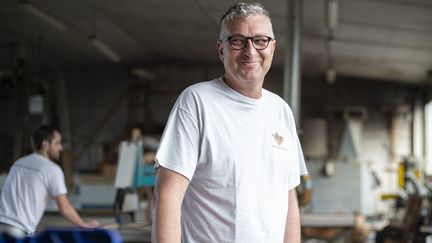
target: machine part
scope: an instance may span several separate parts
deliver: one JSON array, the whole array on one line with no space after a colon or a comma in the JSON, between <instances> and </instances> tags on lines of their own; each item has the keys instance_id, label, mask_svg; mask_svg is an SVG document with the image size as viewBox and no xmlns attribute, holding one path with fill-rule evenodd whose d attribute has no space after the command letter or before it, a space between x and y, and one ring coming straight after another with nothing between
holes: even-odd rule
<instances>
[{"instance_id":1,"label":"machine part","mask_svg":"<svg viewBox=\"0 0 432 243\"><path fill-rule=\"evenodd\" d=\"M378 232L375 239L375 243L380 243L393 242L397 243L398 242L402 242L403 233L402 229L391 226L386 226L384 229Z\"/></svg>"},{"instance_id":2,"label":"machine part","mask_svg":"<svg viewBox=\"0 0 432 243\"><path fill-rule=\"evenodd\" d=\"M412 194L419 195L424 193L422 189L423 189L420 183L421 179L421 176L418 167L417 163L413 158L409 157L404 157L402 161L398 164L398 186L409 194Z\"/></svg>"},{"instance_id":3,"label":"machine part","mask_svg":"<svg viewBox=\"0 0 432 243\"><path fill-rule=\"evenodd\" d=\"M403 163L399 163L398 168L398 184L399 188L404 188L405 186L405 171L406 173L405 164Z\"/></svg>"},{"instance_id":4,"label":"machine part","mask_svg":"<svg viewBox=\"0 0 432 243\"><path fill-rule=\"evenodd\" d=\"M335 175L336 171L336 163L333 161L326 161L324 164L323 170L323 174L326 176L331 176Z\"/></svg>"},{"instance_id":5,"label":"machine part","mask_svg":"<svg viewBox=\"0 0 432 243\"><path fill-rule=\"evenodd\" d=\"M366 108L362 106L351 106L343 109L343 117L345 121L356 120L366 121L368 117L368 113L367 108Z\"/></svg>"},{"instance_id":6,"label":"machine part","mask_svg":"<svg viewBox=\"0 0 432 243\"><path fill-rule=\"evenodd\" d=\"M302 207L307 205L311 202L312 198L312 181L309 175L305 175L301 176L301 182L299 186L298 185L297 190L299 205L300 206Z\"/></svg>"}]
</instances>

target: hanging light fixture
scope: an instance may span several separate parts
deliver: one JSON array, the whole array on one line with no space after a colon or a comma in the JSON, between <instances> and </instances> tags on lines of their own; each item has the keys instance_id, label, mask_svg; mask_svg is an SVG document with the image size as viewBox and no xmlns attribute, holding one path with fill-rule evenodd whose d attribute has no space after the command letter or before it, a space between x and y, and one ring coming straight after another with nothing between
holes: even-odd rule
<instances>
[{"instance_id":1,"label":"hanging light fixture","mask_svg":"<svg viewBox=\"0 0 432 243\"><path fill-rule=\"evenodd\" d=\"M112 61L116 63L120 62L121 60L121 56L114 50L97 37L96 33L97 31L97 13L95 12L94 11L92 25L93 23L92 29L92 33L89 38L90 43L95 47L103 54Z\"/></svg>"},{"instance_id":2,"label":"hanging light fixture","mask_svg":"<svg viewBox=\"0 0 432 243\"><path fill-rule=\"evenodd\" d=\"M25 9L36 17L47 23L53 27L61 31L66 31L67 27L65 23L57 19L50 14L37 7L34 5L30 4L30 2L26 0L22 0L18 2L18 5Z\"/></svg>"},{"instance_id":3,"label":"hanging light fixture","mask_svg":"<svg viewBox=\"0 0 432 243\"><path fill-rule=\"evenodd\" d=\"M328 0L326 1L326 5L325 14L327 27L332 31L335 31L337 27L338 23L338 0Z\"/></svg>"},{"instance_id":4,"label":"hanging light fixture","mask_svg":"<svg viewBox=\"0 0 432 243\"><path fill-rule=\"evenodd\" d=\"M338 0L326 0L325 11L325 18L328 31L328 35L326 40L327 62L327 67L325 75L327 83L334 84L336 80L337 75L334 64L334 58L332 55L332 46L334 42L334 36L336 29L338 25Z\"/></svg>"},{"instance_id":5,"label":"hanging light fixture","mask_svg":"<svg viewBox=\"0 0 432 243\"><path fill-rule=\"evenodd\" d=\"M327 67L325 75L326 81L329 84L334 84L336 81L337 74L334 65L334 59L332 55L332 48L333 38L331 35L327 38L326 42L327 62Z\"/></svg>"},{"instance_id":6,"label":"hanging light fixture","mask_svg":"<svg viewBox=\"0 0 432 243\"><path fill-rule=\"evenodd\" d=\"M154 73L147 70L143 68L139 67L137 68L132 69L132 74L133 74L142 79L154 80L155 79L155 75Z\"/></svg>"},{"instance_id":7,"label":"hanging light fixture","mask_svg":"<svg viewBox=\"0 0 432 243\"><path fill-rule=\"evenodd\" d=\"M121 61L121 59L120 55L103 42L93 34L91 36L90 34L89 40L93 46L95 46L98 50L112 61L117 63Z\"/></svg>"},{"instance_id":8,"label":"hanging light fixture","mask_svg":"<svg viewBox=\"0 0 432 243\"><path fill-rule=\"evenodd\" d=\"M332 84L334 84L336 80L336 72L334 68L329 66L326 71L326 79L327 83Z\"/></svg>"}]
</instances>

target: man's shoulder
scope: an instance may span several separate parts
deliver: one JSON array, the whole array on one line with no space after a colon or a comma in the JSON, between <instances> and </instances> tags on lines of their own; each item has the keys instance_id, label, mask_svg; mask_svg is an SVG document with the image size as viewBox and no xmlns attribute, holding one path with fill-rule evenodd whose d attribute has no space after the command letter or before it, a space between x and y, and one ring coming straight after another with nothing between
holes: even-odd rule
<instances>
[{"instance_id":1,"label":"man's shoulder","mask_svg":"<svg viewBox=\"0 0 432 243\"><path fill-rule=\"evenodd\" d=\"M18 159L14 164L15 165L31 163L33 161L37 161L42 160L38 157L36 153L32 153L27 155L26 155Z\"/></svg>"},{"instance_id":2,"label":"man's shoulder","mask_svg":"<svg viewBox=\"0 0 432 243\"><path fill-rule=\"evenodd\" d=\"M288 106L286 101L281 97L279 95L268 90L263 88L262 90L263 94L263 97L271 102L282 105L283 106Z\"/></svg>"},{"instance_id":3,"label":"man's shoulder","mask_svg":"<svg viewBox=\"0 0 432 243\"><path fill-rule=\"evenodd\" d=\"M218 79L213 79L213 80L197 82L197 83L191 85L185 89L183 93L195 93L204 92L209 90L213 90L214 88L218 87Z\"/></svg>"},{"instance_id":4,"label":"man's shoulder","mask_svg":"<svg viewBox=\"0 0 432 243\"><path fill-rule=\"evenodd\" d=\"M263 89L263 97L265 97L266 102L264 102L267 107L272 108L268 110L272 110L277 112L285 114L285 116L289 117L293 117L292 110L288 103L281 97L278 95L274 93L267 90Z\"/></svg>"},{"instance_id":5,"label":"man's shoulder","mask_svg":"<svg viewBox=\"0 0 432 243\"><path fill-rule=\"evenodd\" d=\"M15 162L14 165L19 166L23 166L27 168L32 168L44 170L47 169L52 169L56 170L59 169L61 170L60 166L52 161L36 153L33 153L22 157Z\"/></svg>"},{"instance_id":6,"label":"man's shoulder","mask_svg":"<svg viewBox=\"0 0 432 243\"><path fill-rule=\"evenodd\" d=\"M215 80L205 81L199 82L189 86L185 89L182 92L179 97L178 101L180 102L179 104L186 102L188 103L192 101L198 102L203 100L203 96L204 97L208 98L210 95L214 94L216 90L218 90L219 85L218 83L218 79L213 79Z\"/></svg>"}]
</instances>

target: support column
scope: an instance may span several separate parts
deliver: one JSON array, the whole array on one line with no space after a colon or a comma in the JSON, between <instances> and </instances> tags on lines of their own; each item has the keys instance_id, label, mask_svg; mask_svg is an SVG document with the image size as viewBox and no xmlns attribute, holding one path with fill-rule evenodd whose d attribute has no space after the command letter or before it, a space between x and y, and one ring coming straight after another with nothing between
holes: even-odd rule
<instances>
[{"instance_id":1,"label":"support column","mask_svg":"<svg viewBox=\"0 0 432 243\"><path fill-rule=\"evenodd\" d=\"M285 101L289 104L293 112L297 128L300 128L300 113L301 79L301 47L300 43L301 37L302 0L288 0L287 24L286 39L284 70L283 97Z\"/></svg>"}]
</instances>

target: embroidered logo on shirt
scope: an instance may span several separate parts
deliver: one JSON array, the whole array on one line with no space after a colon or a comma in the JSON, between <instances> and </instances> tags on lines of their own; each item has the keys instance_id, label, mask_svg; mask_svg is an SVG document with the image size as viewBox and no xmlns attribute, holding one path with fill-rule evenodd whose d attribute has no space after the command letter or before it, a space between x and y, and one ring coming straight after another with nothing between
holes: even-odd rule
<instances>
[{"instance_id":1,"label":"embroidered logo on shirt","mask_svg":"<svg viewBox=\"0 0 432 243\"><path fill-rule=\"evenodd\" d=\"M277 133L276 131L273 135L272 133L272 135L276 143L280 146L283 142L283 140L284 138Z\"/></svg>"}]
</instances>

